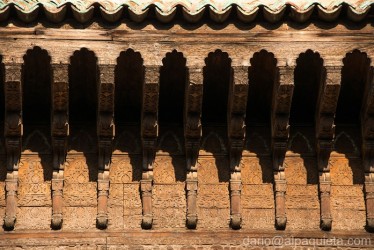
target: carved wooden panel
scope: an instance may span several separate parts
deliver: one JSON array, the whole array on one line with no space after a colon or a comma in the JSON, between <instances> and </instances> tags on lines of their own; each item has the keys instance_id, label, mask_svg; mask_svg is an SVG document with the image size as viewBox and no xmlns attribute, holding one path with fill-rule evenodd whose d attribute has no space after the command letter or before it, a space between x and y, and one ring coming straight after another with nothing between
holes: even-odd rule
<instances>
[{"instance_id":1,"label":"carved wooden panel","mask_svg":"<svg viewBox=\"0 0 374 250\"><path fill-rule=\"evenodd\" d=\"M175 156L172 158L168 156L157 156L155 160L153 173L154 177L154 183L159 184L172 184L178 182L182 182L185 180L186 176L185 158L178 156L180 157Z\"/></svg>"},{"instance_id":2,"label":"carved wooden panel","mask_svg":"<svg viewBox=\"0 0 374 250\"><path fill-rule=\"evenodd\" d=\"M201 158L201 156L198 160L198 178L199 184L210 184L222 182L228 182L230 177L230 171L229 167L228 158L227 157L207 158Z\"/></svg>"},{"instance_id":3,"label":"carved wooden panel","mask_svg":"<svg viewBox=\"0 0 374 250\"><path fill-rule=\"evenodd\" d=\"M32 157L21 157L21 162L19 170L18 206L36 207L51 206L51 173L52 169L51 165L43 168L42 164L38 156L34 156Z\"/></svg>"},{"instance_id":4,"label":"carved wooden panel","mask_svg":"<svg viewBox=\"0 0 374 250\"><path fill-rule=\"evenodd\" d=\"M197 201L198 227L201 228L228 228L229 224L230 212L230 208L229 191L228 184L203 184L199 181Z\"/></svg>"},{"instance_id":5,"label":"carved wooden panel","mask_svg":"<svg viewBox=\"0 0 374 250\"><path fill-rule=\"evenodd\" d=\"M142 218L142 208L139 189L139 184L125 184L123 190L124 195L123 218L124 228L127 229L140 229L140 226Z\"/></svg>"},{"instance_id":6,"label":"carved wooden panel","mask_svg":"<svg viewBox=\"0 0 374 250\"><path fill-rule=\"evenodd\" d=\"M112 163L109 172L110 183L128 183L139 182L141 178L142 169L141 166L141 157L137 155L122 155L120 156L113 156L112 159Z\"/></svg>"},{"instance_id":7,"label":"carved wooden panel","mask_svg":"<svg viewBox=\"0 0 374 250\"><path fill-rule=\"evenodd\" d=\"M65 176L64 196L65 206L70 206L89 207L87 206L95 207L97 203L96 194L97 183L95 181L97 174L97 167L95 170L95 165L90 164L90 168L88 165L85 158L81 157L77 157L77 158L71 161L69 158L68 163L65 169L64 178Z\"/></svg>"},{"instance_id":8,"label":"carved wooden panel","mask_svg":"<svg viewBox=\"0 0 374 250\"><path fill-rule=\"evenodd\" d=\"M153 201L154 224L153 224L155 228L184 228L186 219L186 205L185 186L184 184L168 185L157 185L157 184L153 186L152 197Z\"/></svg>"},{"instance_id":9,"label":"carved wooden panel","mask_svg":"<svg viewBox=\"0 0 374 250\"><path fill-rule=\"evenodd\" d=\"M274 222L275 218L274 209L257 209L243 208L242 211L242 228L245 229L267 229L274 230Z\"/></svg>"},{"instance_id":10,"label":"carved wooden panel","mask_svg":"<svg viewBox=\"0 0 374 250\"><path fill-rule=\"evenodd\" d=\"M242 158L241 167L242 183L245 184L258 184L269 183L269 184L273 183L273 174L272 163L271 158L267 157L244 157Z\"/></svg>"},{"instance_id":11,"label":"carved wooden panel","mask_svg":"<svg viewBox=\"0 0 374 250\"><path fill-rule=\"evenodd\" d=\"M18 207L17 212L17 218L16 229L20 230L25 229L41 229L50 230L51 216L52 212L52 208L50 207Z\"/></svg>"},{"instance_id":12,"label":"carved wooden panel","mask_svg":"<svg viewBox=\"0 0 374 250\"><path fill-rule=\"evenodd\" d=\"M241 204L243 209L273 209L274 207L274 200L273 185L271 184L265 184L261 185L243 185L241 200Z\"/></svg>"}]
</instances>

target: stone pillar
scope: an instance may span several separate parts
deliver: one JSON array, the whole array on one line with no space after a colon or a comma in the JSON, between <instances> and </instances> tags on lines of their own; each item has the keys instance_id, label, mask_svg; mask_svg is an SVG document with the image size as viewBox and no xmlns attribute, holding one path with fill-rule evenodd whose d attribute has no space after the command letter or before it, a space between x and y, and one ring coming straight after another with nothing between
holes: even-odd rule
<instances>
[{"instance_id":1,"label":"stone pillar","mask_svg":"<svg viewBox=\"0 0 374 250\"><path fill-rule=\"evenodd\" d=\"M67 142L69 134L68 112L69 102L69 96L68 89L69 85L68 72L68 64L53 64L52 67L53 72L52 93L52 124L51 128L53 155L53 172L51 188L52 188L52 214L51 225L52 229L61 229L63 220L63 216L62 212L63 202L64 171L64 167L66 162L67 146Z\"/></svg>"},{"instance_id":2,"label":"stone pillar","mask_svg":"<svg viewBox=\"0 0 374 250\"><path fill-rule=\"evenodd\" d=\"M285 204L286 200L286 192L287 184L284 169L284 160L287 149L287 147L289 136L289 118L294 86L294 68L287 66L279 69L274 86L273 95L273 102L271 118L272 140L272 156L273 160L274 182L275 203L276 209L275 227L280 230L285 230L287 220Z\"/></svg>"},{"instance_id":3,"label":"stone pillar","mask_svg":"<svg viewBox=\"0 0 374 250\"><path fill-rule=\"evenodd\" d=\"M7 174L5 182L6 198L6 205L4 223L4 228L7 230L13 230L16 222L17 199L18 181L18 172L21 153L23 129L22 122L22 82L21 80L22 64L5 64L5 80L4 84L5 106L5 122L4 126L5 142L7 157Z\"/></svg>"},{"instance_id":4,"label":"stone pillar","mask_svg":"<svg viewBox=\"0 0 374 250\"><path fill-rule=\"evenodd\" d=\"M143 156L143 168L142 179L140 183L141 195L143 211L142 228L145 229L151 229L153 223L152 200L153 171L153 167L155 158L156 145L158 136L158 104L159 90L160 66L145 66L145 79L143 87L143 98L141 128L141 132Z\"/></svg>"},{"instance_id":5,"label":"stone pillar","mask_svg":"<svg viewBox=\"0 0 374 250\"><path fill-rule=\"evenodd\" d=\"M98 90L98 116L97 125L98 147L99 152L98 167L98 183L97 198L98 203L96 224L99 229L105 229L108 225L108 207L109 189L110 185L109 180L109 172L112 154L112 144L115 132L114 117L114 65L99 65L100 76Z\"/></svg>"}]
</instances>

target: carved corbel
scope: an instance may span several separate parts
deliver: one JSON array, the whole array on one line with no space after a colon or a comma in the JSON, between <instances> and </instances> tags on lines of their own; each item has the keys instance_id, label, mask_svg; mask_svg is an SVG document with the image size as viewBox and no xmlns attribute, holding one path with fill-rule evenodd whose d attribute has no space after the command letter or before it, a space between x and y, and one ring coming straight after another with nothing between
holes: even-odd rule
<instances>
[{"instance_id":1,"label":"carved corbel","mask_svg":"<svg viewBox=\"0 0 374 250\"><path fill-rule=\"evenodd\" d=\"M371 66L368 74L365 100L363 104L361 115L361 127L363 141L362 148L362 156L365 174L365 187L364 187L366 206L366 229L370 232L374 232L374 70Z\"/></svg>"},{"instance_id":2,"label":"carved corbel","mask_svg":"<svg viewBox=\"0 0 374 250\"><path fill-rule=\"evenodd\" d=\"M51 66L53 71L52 96L53 103L52 106L52 124L51 128L53 155L53 173L51 186L52 192L52 214L51 225L52 229L61 229L63 220L63 215L62 213L63 205L64 167L66 162L67 148L67 139L69 134L68 113L68 64L55 64Z\"/></svg>"},{"instance_id":3,"label":"carved corbel","mask_svg":"<svg viewBox=\"0 0 374 250\"><path fill-rule=\"evenodd\" d=\"M143 104L142 109L141 132L143 156L143 167L142 178L140 185L142 204L143 211L142 226L143 229L151 229L153 224L152 201L153 170L154 161L155 161L156 144L158 136L158 108L159 86L159 82L160 66L147 66L145 69L145 78L143 88Z\"/></svg>"},{"instance_id":4,"label":"carved corbel","mask_svg":"<svg viewBox=\"0 0 374 250\"><path fill-rule=\"evenodd\" d=\"M273 95L272 113L271 117L272 129L272 153L274 177L275 212L275 227L279 230L284 230L286 226L287 220L285 204L286 198L286 190L287 186L285 173L284 170L284 162L289 136L289 118L292 99L294 86L294 67L285 67L279 69L274 86Z\"/></svg>"},{"instance_id":5,"label":"carved corbel","mask_svg":"<svg viewBox=\"0 0 374 250\"><path fill-rule=\"evenodd\" d=\"M201 68L192 68L188 70L187 92L185 103L185 120L184 129L185 143L187 175L186 182L186 195L187 199L186 224L187 228L191 229L195 229L197 225L197 220L198 220L196 204L198 183L197 163L199 154L201 137L202 135L201 112L202 104L203 78L203 73Z\"/></svg>"},{"instance_id":6,"label":"carved corbel","mask_svg":"<svg viewBox=\"0 0 374 250\"><path fill-rule=\"evenodd\" d=\"M230 87L228 118L228 130L229 146L230 168L231 175L230 178L230 226L234 229L240 229L242 220L241 211L241 191L242 187L241 174L241 165L240 165L244 143L245 135L246 131L245 118L247 102L248 84L248 67L240 66L235 66L232 68L233 72L233 80Z\"/></svg>"},{"instance_id":7,"label":"carved corbel","mask_svg":"<svg viewBox=\"0 0 374 250\"><path fill-rule=\"evenodd\" d=\"M98 203L96 224L99 229L105 229L108 225L108 207L109 189L110 185L109 180L109 171L111 163L112 151L112 144L115 132L114 117L114 66L110 65L100 65L100 78L98 98L98 114L97 127L99 159L98 160L98 178L97 195Z\"/></svg>"},{"instance_id":8,"label":"carved corbel","mask_svg":"<svg viewBox=\"0 0 374 250\"><path fill-rule=\"evenodd\" d=\"M320 87L316 117L316 124L317 160L319 175L319 187L320 209L320 225L321 229L327 231L331 230L332 224L331 207L330 202L331 184L329 160L333 145L333 141L335 137L335 128L334 119L340 90L341 74L341 67L326 67L326 71L322 70Z\"/></svg>"},{"instance_id":9,"label":"carved corbel","mask_svg":"<svg viewBox=\"0 0 374 250\"><path fill-rule=\"evenodd\" d=\"M6 205L4 223L5 230L13 230L16 222L17 199L18 181L18 172L21 154L23 128L22 123L22 87L21 76L22 66L19 64L5 64L5 81L4 85L5 103L5 122L4 126L5 142L7 157L7 174L5 182L6 200Z\"/></svg>"}]
</instances>

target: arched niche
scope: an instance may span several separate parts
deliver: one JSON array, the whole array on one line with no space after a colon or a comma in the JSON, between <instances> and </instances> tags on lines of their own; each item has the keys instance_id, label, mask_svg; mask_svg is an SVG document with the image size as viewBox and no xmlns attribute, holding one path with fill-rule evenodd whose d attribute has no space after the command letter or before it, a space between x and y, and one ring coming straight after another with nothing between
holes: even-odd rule
<instances>
[{"instance_id":1,"label":"arched niche","mask_svg":"<svg viewBox=\"0 0 374 250\"><path fill-rule=\"evenodd\" d=\"M311 51L313 50L308 50L304 53L301 53L299 57L296 61L297 65L294 72L294 84L295 84L291 106L290 121L291 126L294 125L301 125L314 126L318 95L321 84L322 77L324 70L323 64L323 60L318 53Z\"/></svg>"},{"instance_id":2,"label":"arched niche","mask_svg":"<svg viewBox=\"0 0 374 250\"><path fill-rule=\"evenodd\" d=\"M22 67L23 89L23 102L22 100L23 108L23 121L26 131L28 130L28 126L36 124L50 125L51 109L51 59L47 51L42 49L39 47L34 47L33 49L29 49L23 57L24 61Z\"/></svg>"},{"instance_id":3,"label":"arched niche","mask_svg":"<svg viewBox=\"0 0 374 250\"><path fill-rule=\"evenodd\" d=\"M341 125L343 124L348 125L360 125L360 115L362 106L369 68L370 68L370 60L366 54L356 50L352 52L345 55L347 56L343 60L344 65L342 69L341 88L339 97L338 102L336 114L336 124Z\"/></svg>"},{"instance_id":4,"label":"arched niche","mask_svg":"<svg viewBox=\"0 0 374 250\"><path fill-rule=\"evenodd\" d=\"M141 109L142 103L142 88L144 80L144 71L143 60L140 53L130 49L121 52L117 60L117 64L115 70L115 117L116 125L129 123L140 124Z\"/></svg>"},{"instance_id":5,"label":"arched niche","mask_svg":"<svg viewBox=\"0 0 374 250\"><path fill-rule=\"evenodd\" d=\"M159 105L159 118L160 126L163 126L165 124L175 124L181 126L183 125L183 118L184 102L186 83L186 76L187 72L186 63L186 59L184 58L182 53L175 50L171 52L166 54L166 57L162 61L163 64L160 70L160 82Z\"/></svg>"},{"instance_id":6,"label":"arched niche","mask_svg":"<svg viewBox=\"0 0 374 250\"><path fill-rule=\"evenodd\" d=\"M96 122L98 99L97 91L98 75L97 59L94 52L82 47L79 51L75 51L70 59L69 72L69 120L72 125L79 123L90 123L91 125L96 124Z\"/></svg>"},{"instance_id":7,"label":"arched niche","mask_svg":"<svg viewBox=\"0 0 374 250\"><path fill-rule=\"evenodd\" d=\"M229 85L232 77L231 64L231 60L227 53L223 52L220 50L216 50L215 52L211 52L205 60L206 65L203 72L204 76L203 89L202 120L203 126L209 124L218 124L227 125L227 113L228 101Z\"/></svg>"},{"instance_id":8,"label":"arched niche","mask_svg":"<svg viewBox=\"0 0 374 250\"><path fill-rule=\"evenodd\" d=\"M247 126L256 125L264 125L270 123L271 111L274 83L276 78L277 68L277 61L275 58L273 53L270 53L265 50L261 50L260 52L256 52L250 62L251 65L249 69L249 82L247 103L247 107L246 122Z\"/></svg>"}]
</instances>

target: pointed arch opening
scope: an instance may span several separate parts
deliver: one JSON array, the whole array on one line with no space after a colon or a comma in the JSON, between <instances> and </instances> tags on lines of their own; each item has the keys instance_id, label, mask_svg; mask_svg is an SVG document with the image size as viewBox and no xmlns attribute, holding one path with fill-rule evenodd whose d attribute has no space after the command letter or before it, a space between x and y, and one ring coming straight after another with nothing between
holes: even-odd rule
<instances>
[{"instance_id":1,"label":"pointed arch opening","mask_svg":"<svg viewBox=\"0 0 374 250\"><path fill-rule=\"evenodd\" d=\"M163 64L160 70L160 83L159 106L159 117L160 127L164 124L173 124L181 126L183 125L183 119L184 101L186 82L187 71L186 64L186 58L184 58L183 53L174 50L171 52L167 53L165 57L162 61Z\"/></svg>"},{"instance_id":2,"label":"pointed arch opening","mask_svg":"<svg viewBox=\"0 0 374 250\"><path fill-rule=\"evenodd\" d=\"M353 52L347 53L345 58L343 59L343 63L340 94L339 96L336 114L336 125L351 125L358 126L360 123L360 117L362 105L364 97L365 86L368 79L367 78L370 66L370 60L366 54L361 52L358 50L354 50Z\"/></svg>"},{"instance_id":3,"label":"pointed arch opening","mask_svg":"<svg viewBox=\"0 0 374 250\"><path fill-rule=\"evenodd\" d=\"M202 120L203 125L206 124L212 124L227 125L227 113L229 86L230 82L232 78L231 61L227 53L220 50L216 50L215 52L211 52L205 60L206 67L205 65L203 72L204 76L203 91Z\"/></svg>"},{"instance_id":4,"label":"pointed arch opening","mask_svg":"<svg viewBox=\"0 0 374 250\"><path fill-rule=\"evenodd\" d=\"M142 101L142 88L144 80L144 71L143 60L140 53L130 49L121 52L117 60L117 64L115 70L115 120L118 125L129 123L136 124L140 124L141 109Z\"/></svg>"},{"instance_id":5,"label":"pointed arch opening","mask_svg":"<svg viewBox=\"0 0 374 250\"><path fill-rule=\"evenodd\" d=\"M71 124L78 123L84 123L88 122L92 124L96 122L97 110L97 90L98 74L97 59L94 52L82 47L79 51L75 51L70 59L69 72L69 119Z\"/></svg>"},{"instance_id":6,"label":"pointed arch opening","mask_svg":"<svg viewBox=\"0 0 374 250\"><path fill-rule=\"evenodd\" d=\"M318 95L321 84L322 76L324 68L323 65L323 60L318 53L308 49L305 53L301 53L296 61L296 67L294 73L294 84L295 84L291 107L290 120L291 125L299 125L314 126Z\"/></svg>"},{"instance_id":7,"label":"pointed arch opening","mask_svg":"<svg viewBox=\"0 0 374 250\"><path fill-rule=\"evenodd\" d=\"M277 61L273 53L268 52L265 50L261 50L260 52L256 52L250 60L249 75L249 82L247 104L247 109L246 122L247 126L265 125L269 125L270 121L273 90L274 83L276 78L277 65Z\"/></svg>"},{"instance_id":8,"label":"pointed arch opening","mask_svg":"<svg viewBox=\"0 0 374 250\"><path fill-rule=\"evenodd\" d=\"M25 63L22 66L23 90L23 122L26 128L30 124L41 123L50 125L51 105L51 59L47 51L42 49L39 47L35 47L32 49L28 50L23 58Z\"/></svg>"}]
</instances>

